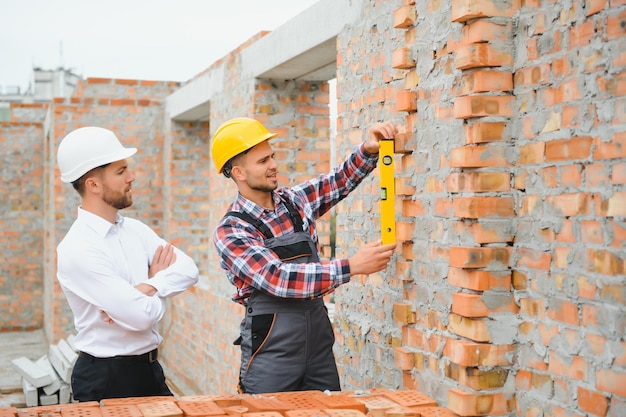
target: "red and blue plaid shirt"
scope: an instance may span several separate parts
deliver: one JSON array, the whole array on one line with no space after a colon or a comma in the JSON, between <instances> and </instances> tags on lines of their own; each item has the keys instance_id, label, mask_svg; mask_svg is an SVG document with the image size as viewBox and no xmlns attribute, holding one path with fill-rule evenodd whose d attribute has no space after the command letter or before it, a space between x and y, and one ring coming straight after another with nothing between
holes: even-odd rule
<instances>
[{"instance_id":1,"label":"red and blue plaid shirt","mask_svg":"<svg viewBox=\"0 0 626 417\"><path fill-rule=\"evenodd\" d=\"M283 262L273 251L265 247L263 235L253 226L234 216L225 216L220 222L214 232L213 239L220 258L220 265L226 272L229 280L237 289L232 300L243 304L254 289L279 297L288 298L316 298L331 292L340 285L350 281L350 272L348 259L338 259L313 263L296 264ZM376 167L378 156L367 153L361 143L343 163L328 174L316 178L291 188L284 187L272 192L275 205L275 210L262 207L245 198L239 194L235 202L230 205L228 211L244 212L263 221L276 237L295 232L287 208L281 203L281 199L289 199L302 217L304 229L308 230L319 251L315 221L348 195Z\"/></svg>"}]
</instances>

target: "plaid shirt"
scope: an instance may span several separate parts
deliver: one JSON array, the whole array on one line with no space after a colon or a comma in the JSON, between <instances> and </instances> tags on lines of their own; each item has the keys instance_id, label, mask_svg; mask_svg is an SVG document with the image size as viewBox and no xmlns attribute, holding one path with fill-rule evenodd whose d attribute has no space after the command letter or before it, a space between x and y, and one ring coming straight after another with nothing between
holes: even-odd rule
<instances>
[{"instance_id":1,"label":"plaid shirt","mask_svg":"<svg viewBox=\"0 0 626 417\"><path fill-rule=\"evenodd\" d=\"M225 216L220 222L214 232L213 239L220 258L220 265L226 272L229 280L237 289L232 300L244 304L254 289L279 297L288 298L316 298L331 292L340 285L350 281L349 259L338 259L316 263L297 264L284 262L271 250L264 246L264 237L255 227L233 216ZM328 174L316 178L291 188L284 187L272 192L275 205L275 210L262 207L238 194L237 200L229 207L228 211L244 212L262 220L276 237L295 232L288 211L280 199L289 199L302 217L304 226L319 249L315 221L348 195L376 167L378 154L369 155L361 144L343 163Z\"/></svg>"}]
</instances>

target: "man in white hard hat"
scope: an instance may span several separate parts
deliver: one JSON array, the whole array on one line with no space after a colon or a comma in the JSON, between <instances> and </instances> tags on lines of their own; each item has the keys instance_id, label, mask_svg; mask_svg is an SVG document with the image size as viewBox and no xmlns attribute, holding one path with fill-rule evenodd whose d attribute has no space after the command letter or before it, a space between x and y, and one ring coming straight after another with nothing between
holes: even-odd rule
<instances>
[{"instance_id":1,"label":"man in white hard hat","mask_svg":"<svg viewBox=\"0 0 626 417\"><path fill-rule=\"evenodd\" d=\"M136 153L136 148L125 148L112 131L97 127L85 127L73 131L63 138L58 148L57 159L63 182L72 184L81 197L77 218L57 248L57 278L73 312L76 331L75 345L80 352L74 367L71 380L73 396L77 401L98 401L104 398L168 395L172 395L166 383L164 373L157 359L159 345L162 340L157 324L165 312L166 298L179 294L195 284L198 279L198 268L190 257L161 238L150 228L138 220L121 216L118 211L133 205L132 186L135 176L130 168L128 159Z\"/></svg>"}]
</instances>

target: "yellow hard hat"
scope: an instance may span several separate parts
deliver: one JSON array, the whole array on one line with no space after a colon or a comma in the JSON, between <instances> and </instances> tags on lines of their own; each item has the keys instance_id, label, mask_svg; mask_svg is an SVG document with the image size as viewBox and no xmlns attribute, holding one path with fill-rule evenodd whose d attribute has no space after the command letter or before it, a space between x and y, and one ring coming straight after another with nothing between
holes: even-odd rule
<instances>
[{"instance_id":1,"label":"yellow hard hat","mask_svg":"<svg viewBox=\"0 0 626 417\"><path fill-rule=\"evenodd\" d=\"M222 173L225 164L232 158L264 141L277 136L277 133L270 133L259 121L249 118L240 117L228 120L218 128L212 139L212 145L211 150L213 160L219 173Z\"/></svg>"}]
</instances>

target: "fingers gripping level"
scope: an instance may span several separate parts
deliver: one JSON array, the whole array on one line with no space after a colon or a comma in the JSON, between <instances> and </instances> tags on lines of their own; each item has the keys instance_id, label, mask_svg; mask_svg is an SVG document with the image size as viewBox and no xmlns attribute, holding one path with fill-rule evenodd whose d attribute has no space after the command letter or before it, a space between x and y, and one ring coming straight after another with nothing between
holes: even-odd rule
<instances>
[{"instance_id":1,"label":"fingers gripping level","mask_svg":"<svg viewBox=\"0 0 626 417\"><path fill-rule=\"evenodd\" d=\"M382 139L380 142L379 159L380 191L380 216L382 245L396 242L395 198L395 184L394 161L394 143L393 139Z\"/></svg>"}]
</instances>

